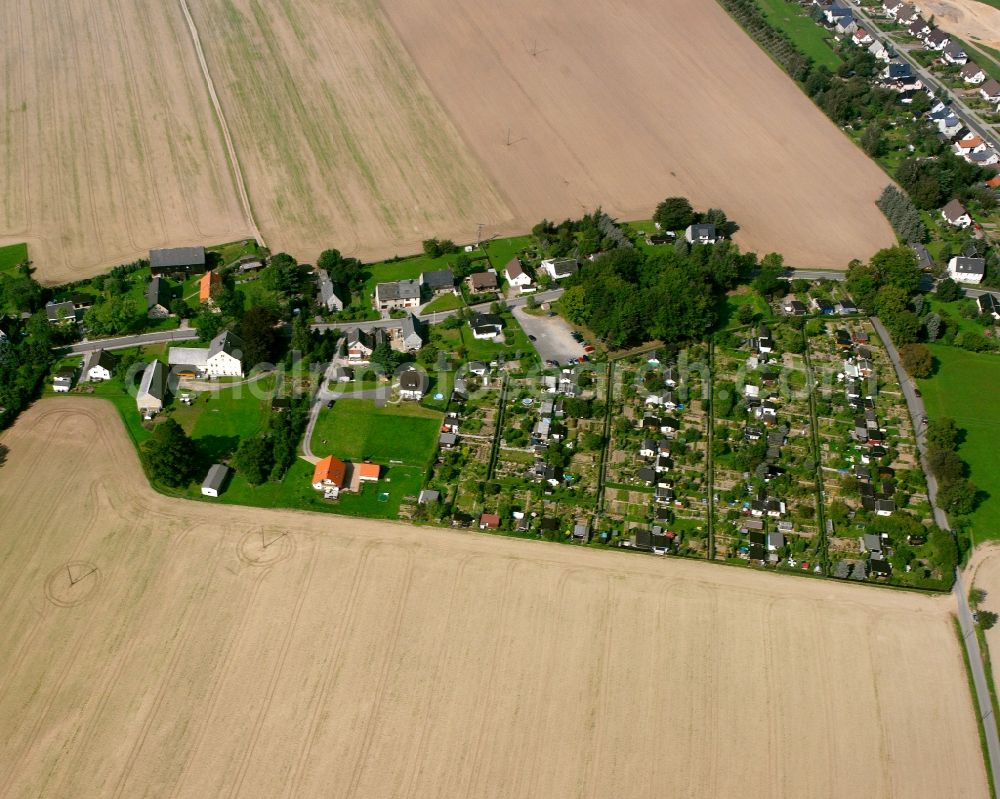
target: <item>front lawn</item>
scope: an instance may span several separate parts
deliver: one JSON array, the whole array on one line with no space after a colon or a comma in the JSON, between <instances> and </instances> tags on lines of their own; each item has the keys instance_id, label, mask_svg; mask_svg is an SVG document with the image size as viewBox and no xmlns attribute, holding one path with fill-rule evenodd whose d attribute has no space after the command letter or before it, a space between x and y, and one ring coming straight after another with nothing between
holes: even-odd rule
<instances>
[{"instance_id":1,"label":"front lawn","mask_svg":"<svg viewBox=\"0 0 1000 799\"><path fill-rule=\"evenodd\" d=\"M1000 407L996 400L996 390L1000 383L1000 357L994 354L973 353L958 348L931 344L931 350L937 362L937 370L933 377L919 382L928 415L932 419L944 416L951 417L966 434L958 454L970 467L970 479L986 496L971 517L974 540L1000 539L1000 472L996 465L997 454L1000 450Z\"/></svg>"},{"instance_id":2,"label":"front lawn","mask_svg":"<svg viewBox=\"0 0 1000 799\"><path fill-rule=\"evenodd\" d=\"M461 297L457 295L448 293L450 294L444 294L436 298L427 304L423 310L423 315L453 310L462 307L463 302Z\"/></svg>"},{"instance_id":3,"label":"front lawn","mask_svg":"<svg viewBox=\"0 0 1000 799\"><path fill-rule=\"evenodd\" d=\"M410 466L425 467L434 455L443 417L441 413L420 406L414 403L404 403L376 408L373 401L360 399L341 399L335 401L333 408L322 410L313 434L312 449L320 457L330 454L352 461L370 460L380 464L400 463Z\"/></svg>"},{"instance_id":4,"label":"front lawn","mask_svg":"<svg viewBox=\"0 0 1000 799\"><path fill-rule=\"evenodd\" d=\"M12 272L22 263L28 260L27 244L21 243L3 246L0 246L0 273Z\"/></svg>"}]
</instances>

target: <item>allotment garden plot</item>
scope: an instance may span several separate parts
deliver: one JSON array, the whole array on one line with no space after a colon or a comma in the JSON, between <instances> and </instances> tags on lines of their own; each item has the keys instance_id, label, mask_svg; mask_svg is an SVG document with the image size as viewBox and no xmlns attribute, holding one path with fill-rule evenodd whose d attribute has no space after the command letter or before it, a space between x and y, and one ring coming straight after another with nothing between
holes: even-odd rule
<instances>
[{"instance_id":1,"label":"allotment garden plot","mask_svg":"<svg viewBox=\"0 0 1000 799\"><path fill-rule=\"evenodd\" d=\"M700 345L675 353L657 350L614 362L613 377L614 389L603 493L604 515L615 530L614 540L639 550L702 557L709 556L708 481L706 450L708 423L708 346Z\"/></svg>"},{"instance_id":2,"label":"allotment garden plot","mask_svg":"<svg viewBox=\"0 0 1000 799\"><path fill-rule=\"evenodd\" d=\"M714 555L717 560L762 562L780 568L823 573L823 539L817 507L819 503L813 433L803 332L789 325L762 325L733 331L714 347L714 422L712 446L714 481Z\"/></svg>"},{"instance_id":3,"label":"allotment garden plot","mask_svg":"<svg viewBox=\"0 0 1000 799\"><path fill-rule=\"evenodd\" d=\"M830 574L840 578L885 580L896 584L942 588L950 584L954 558L950 538L933 526L933 518L907 406L885 348L868 320L854 317L846 320L814 321L809 324L811 361L821 387L816 396L824 495L824 511L829 542Z\"/></svg>"}]
</instances>

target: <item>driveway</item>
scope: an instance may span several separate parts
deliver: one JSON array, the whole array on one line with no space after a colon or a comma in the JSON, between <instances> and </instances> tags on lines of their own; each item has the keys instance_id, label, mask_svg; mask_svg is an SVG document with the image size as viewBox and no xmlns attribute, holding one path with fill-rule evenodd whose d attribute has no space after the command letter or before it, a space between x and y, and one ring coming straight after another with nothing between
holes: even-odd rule
<instances>
[{"instance_id":1,"label":"driveway","mask_svg":"<svg viewBox=\"0 0 1000 799\"><path fill-rule=\"evenodd\" d=\"M514 307L512 313L527 334L534 337L533 343L543 361L553 360L562 363L572 360L574 361L584 354L583 345L572 338L572 328L561 316L532 315L526 312L523 307Z\"/></svg>"}]
</instances>

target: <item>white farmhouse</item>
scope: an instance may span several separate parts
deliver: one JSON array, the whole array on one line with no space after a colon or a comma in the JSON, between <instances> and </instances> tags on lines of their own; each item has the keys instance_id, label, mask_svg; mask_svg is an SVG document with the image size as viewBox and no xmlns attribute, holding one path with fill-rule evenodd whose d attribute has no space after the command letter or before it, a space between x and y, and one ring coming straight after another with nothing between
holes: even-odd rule
<instances>
[{"instance_id":1,"label":"white farmhouse","mask_svg":"<svg viewBox=\"0 0 1000 799\"><path fill-rule=\"evenodd\" d=\"M507 282L512 288L516 288L523 291L531 286L532 282L531 278L524 269L520 259L515 257L508 262L505 268L505 277Z\"/></svg>"},{"instance_id":2,"label":"white farmhouse","mask_svg":"<svg viewBox=\"0 0 1000 799\"><path fill-rule=\"evenodd\" d=\"M88 353L84 360L83 369L81 380L87 382L105 381L111 379L116 362L115 357L108 351L100 349L95 351Z\"/></svg>"},{"instance_id":3,"label":"white farmhouse","mask_svg":"<svg viewBox=\"0 0 1000 799\"><path fill-rule=\"evenodd\" d=\"M962 203L956 199L949 202L941 211L942 218L951 226L963 229L969 227L973 221L967 210Z\"/></svg>"},{"instance_id":4,"label":"white farmhouse","mask_svg":"<svg viewBox=\"0 0 1000 799\"><path fill-rule=\"evenodd\" d=\"M170 349L168 361L171 366L186 367L213 377L231 376L244 377L242 358L243 341L231 331L224 331L215 337L208 348L184 347L174 347Z\"/></svg>"},{"instance_id":5,"label":"white farmhouse","mask_svg":"<svg viewBox=\"0 0 1000 799\"><path fill-rule=\"evenodd\" d=\"M948 274L955 282L978 284L982 281L985 275L985 258L957 256L950 259L947 269Z\"/></svg>"},{"instance_id":6,"label":"white farmhouse","mask_svg":"<svg viewBox=\"0 0 1000 799\"><path fill-rule=\"evenodd\" d=\"M579 267L577 259L545 259L540 264L540 268L544 271L554 280L561 280L575 273Z\"/></svg>"}]
</instances>

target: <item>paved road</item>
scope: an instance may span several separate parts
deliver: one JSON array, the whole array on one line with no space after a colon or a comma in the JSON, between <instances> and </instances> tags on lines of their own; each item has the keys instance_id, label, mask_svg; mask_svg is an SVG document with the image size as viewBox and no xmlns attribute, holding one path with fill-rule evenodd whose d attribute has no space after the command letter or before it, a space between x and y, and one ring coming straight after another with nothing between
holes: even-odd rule
<instances>
[{"instance_id":1,"label":"paved road","mask_svg":"<svg viewBox=\"0 0 1000 799\"><path fill-rule=\"evenodd\" d=\"M165 331L113 338L86 340L69 346L70 353L84 353L99 349L113 350L140 346L150 344L179 341L189 341L197 339L198 335L197 331L191 328Z\"/></svg>"},{"instance_id":2,"label":"paved road","mask_svg":"<svg viewBox=\"0 0 1000 799\"><path fill-rule=\"evenodd\" d=\"M856 17L862 20L866 29L877 34L885 41L892 43L899 57L911 64L915 71L920 77L925 86L930 88L940 97L951 99L953 109L959 113L969 128L977 134L991 143L994 147L998 147L996 134L990 126L954 92L942 84L931 73L917 62L902 45L897 45L870 15L865 10L852 5L852 11Z\"/></svg>"},{"instance_id":3,"label":"paved road","mask_svg":"<svg viewBox=\"0 0 1000 799\"><path fill-rule=\"evenodd\" d=\"M993 775L1000 775L1000 737L993 714L991 701L980 649L960 572L956 570L953 592L956 601L961 631L970 663L979 711L983 720L989 758ZM937 482L927 466L926 455L926 412L922 398L900 362L899 355L888 333L879 319L872 317L872 321L886 348L905 396L915 431L915 438L928 485L928 492L936 524L944 530L950 530L947 517L937 504Z\"/></svg>"}]
</instances>

